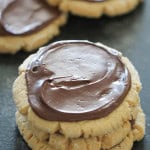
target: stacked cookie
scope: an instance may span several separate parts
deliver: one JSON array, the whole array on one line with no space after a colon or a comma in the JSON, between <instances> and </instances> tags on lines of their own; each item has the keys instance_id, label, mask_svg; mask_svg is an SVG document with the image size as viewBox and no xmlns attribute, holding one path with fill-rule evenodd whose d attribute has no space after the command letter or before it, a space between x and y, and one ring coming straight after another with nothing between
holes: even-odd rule
<instances>
[{"instance_id":1,"label":"stacked cookie","mask_svg":"<svg viewBox=\"0 0 150 150\"><path fill-rule=\"evenodd\" d=\"M15 82L14 81L13 90L14 100L17 106L16 121L21 134L29 146L34 150L99 150L107 149L114 150L131 150L134 141L138 141L143 138L145 131L145 117L140 104L139 93L141 89L141 85L138 74L131 62L127 58L123 57L121 53L100 43L94 43L87 41L59 41L42 48L36 53L27 58L19 68L19 75Z\"/></svg>"}]
</instances>

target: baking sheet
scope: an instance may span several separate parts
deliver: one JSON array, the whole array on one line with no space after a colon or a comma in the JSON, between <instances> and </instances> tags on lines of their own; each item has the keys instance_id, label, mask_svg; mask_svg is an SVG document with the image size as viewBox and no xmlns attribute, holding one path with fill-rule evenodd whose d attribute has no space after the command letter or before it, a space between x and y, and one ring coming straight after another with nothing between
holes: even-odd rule
<instances>
[{"instance_id":1,"label":"baking sheet","mask_svg":"<svg viewBox=\"0 0 150 150\"><path fill-rule=\"evenodd\" d=\"M147 118L147 122L146 127L147 128L145 138L140 142L134 144L133 150L150 150L150 96L150 8L150 1L147 0L144 5L139 6L137 10L129 14L122 17L118 17L112 19L104 17L102 19L96 20L82 18L71 16L70 17L66 26L62 28L61 33L58 37L52 41L71 39L76 39L89 40L95 42L101 42L119 50L133 62L139 72L143 85L143 89L141 93L141 103ZM19 133L15 123L15 107L12 99L12 95L11 91L13 82L17 76L17 68L22 62L29 54L24 52L20 52L13 56L11 55L0 55L0 150L30 150L26 144L23 140Z\"/></svg>"}]
</instances>

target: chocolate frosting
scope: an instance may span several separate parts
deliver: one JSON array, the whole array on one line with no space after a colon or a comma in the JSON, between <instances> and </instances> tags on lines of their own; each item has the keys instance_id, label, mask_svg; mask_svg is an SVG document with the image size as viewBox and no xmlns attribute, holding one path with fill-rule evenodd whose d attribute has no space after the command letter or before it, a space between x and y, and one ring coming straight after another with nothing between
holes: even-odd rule
<instances>
[{"instance_id":1,"label":"chocolate frosting","mask_svg":"<svg viewBox=\"0 0 150 150\"><path fill-rule=\"evenodd\" d=\"M87 41L60 41L43 48L36 54L33 59L30 63L26 72L26 77L28 94L28 98L30 105L35 113L40 117L47 120L54 121L68 121L66 122L76 121L89 120L101 118L106 116L110 113L122 103L130 88L131 84L131 78L128 70L122 62L121 57L119 52L115 50L112 50L99 46Z\"/></svg>"},{"instance_id":2,"label":"chocolate frosting","mask_svg":"<svg viewBox=\"0 0 150 150\"><path fill-rule=\"evenodd\" d=\"M12 35L10 34L16 35L20 35L24 34L31 33L40 29L44 27L49 24L49 23L55 19L60 15L60 11L53 7L49 6L42 0L0 0L0 36L3 35Z\"/></svg>"}]
</instances>

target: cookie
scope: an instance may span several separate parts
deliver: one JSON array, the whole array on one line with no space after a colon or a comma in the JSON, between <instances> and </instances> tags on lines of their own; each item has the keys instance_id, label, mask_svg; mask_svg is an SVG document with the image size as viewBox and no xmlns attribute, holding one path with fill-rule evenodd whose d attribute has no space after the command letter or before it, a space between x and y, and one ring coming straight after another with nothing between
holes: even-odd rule
<instances>
[{"instance_id":1,"label":"cookie","mask_svg":"<svg viewBox=\"0 0 150 150\"><path fill-rule=\"evenodd\" d=\"M42 149L46 149L51 150L51 149L55 150L59 149L64 150L74 150L78 149L89 150L100 150L103 146L103 149L107 149L106 147L104 148L104 144L102 140L101 142L101 137L92 137L84 139L84 140L80 138L81 139L67 139L67 138L57 134L57 135L52 134L52 135L47 134L44 139L46 140L41 140L40 138L42 134L41 134L40 130L34 131L35 129L35 127L33 131L27 120L26 116L23 115L18 112L16 114L16 121L20 132L23 136L23 137L29 146L30 147L34 150ZM132 131L130 131L125 137L122 141L110 148L110 150L129 150L132 148L134 140ZM107 141L106 141L108 144L109 146L111 141L108 137L109 142ZM107 139L105 135L103 139ZM111 137L111 133L110 135L106 135L110 137ZM40 136L37 136L37 134L40 134ZM129 123L127 126L129 125L130 127ZM144 126L143 127L144 129ZM118 138L118 135L117 136Z\"/></svg>"},{"instance_id":2,"label":"cookie","mask_svg":"<svg viewBox=\"0 0 150 150\"><path fill-rule=\"evenodd\" d=\"M58 6L60 4L61 0L46 0L50 5L54 6Z\"/></svg>"},{"instance_id":3,"label":"cookie","mask_svg":"<svg viewBox=\"0 0 150 150\"><path fill-rule=\"evenodd\" d=\"M45 2L37 0L28 0L24 1L20 0L9 0L5 1L1 0L0 3L0 15L1 13L0 20L0 53L15 53L20 50L28 51L29 52L34 50L45 44L51 39L55 36L59 34L59 29L61 25L65 24L65 23L67 19L67 15L66 14L61 12L56 8L49 5Z\"/></svg>"},{"instance_id":4,"label":"cookie","mask_svg":"<svg viewBox=\"0 0 150 150\"><path fill-rule=\"evenodd\" d=\"M104 15L106 15L110 17L112 17L125 14L130 12L135 9L142 0L122 0L124 1L118 0L58 0L55 4L55 0L47 0L50 4L55 5L59 5L60 9L64 11L65 12L70 12L73 14L90 18L98 18Z\"/></svg>"},{"instance_id":5,"label":"cookie","mask_svg":"<svg viewBox=\"0 0 150 150\"><path fill-rule=\"evenodd\" d=\"M39 149L43 147L46 149L61 150L76 150L80 149L87 150L91 149L95 150L106 149L124 149L131 150L134 141L138 141L142 139L145 133L145 116L141 107L139 93L141 89L141 84L138 73L130 61L119 52L100 43L94 43L87 41L59 41L42 48L35 54L33 54L27 58L19 68L19 75L13 85L13 94L17 109L16 118L19 129L25 140L32 149Z\"/></svg>"}]
</instances>

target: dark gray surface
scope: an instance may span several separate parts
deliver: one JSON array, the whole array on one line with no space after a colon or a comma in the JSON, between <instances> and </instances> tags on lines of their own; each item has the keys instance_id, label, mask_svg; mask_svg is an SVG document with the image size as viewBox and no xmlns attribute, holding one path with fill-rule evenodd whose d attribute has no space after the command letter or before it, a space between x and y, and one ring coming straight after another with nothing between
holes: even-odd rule
<instances>
[{"instance_id":1,"label":"dark gray surface","mask_svg":"<svg viewBox=\"0 0 150 150\"><path fill-rule=\"evenodd\" d=\"M54 41L68 39L86 39L90 40L94 42L100 41L114 48L118 49L133 62L140 74L143 85L143 89L141 93L141 103L146 114L147 118L147 129L146 134L144 140L134 145L134 150L150 150L150 104L149 100L150 96L150 52L150 6L150 1L147 0L145 4L137 8L137 10L130 14L122 17L118 17L114 19L105 18L98 20L93 20L76 17L71 16L67 25L64 28L63 26L61 35L54 39ZM29 150L29 149L18 132L17 128L15 124L15 107L12 99L11 88L12 84L14 80L17 76L17 68L22 62L29 54L21 52L14 56L8 55L0 55L0 150Z\"/></svg>"}]
</instances>

